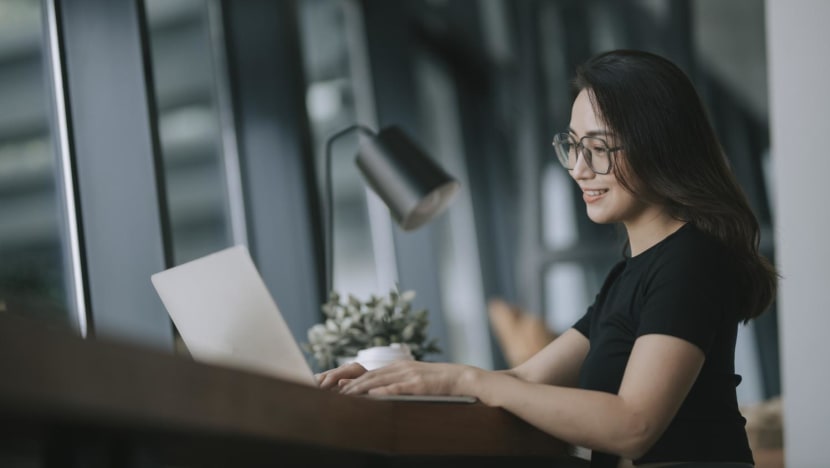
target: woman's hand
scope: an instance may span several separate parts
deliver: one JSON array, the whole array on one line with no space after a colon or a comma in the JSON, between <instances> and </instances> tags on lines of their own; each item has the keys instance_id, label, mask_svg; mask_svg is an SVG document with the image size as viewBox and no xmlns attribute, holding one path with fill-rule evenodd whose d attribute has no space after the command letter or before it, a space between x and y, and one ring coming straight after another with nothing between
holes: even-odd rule
<instances>
[{"instance_id":1,"label":"woman's hand","mask_svg":"<svg viewBox=\"0 0 830 468\"><path fill-rule=\"evenodd\" d=\"M368 371L358 363L350 363L328 371L315 375L316 382L321 389L337 389L342 387L354 379L360 377Z\"/></svg>"},{"instance_id":2,"label":"woman's hand","mask_svg":"<svg viewBox=\"0 0 830 468\"><path fill-rule=\"evenodd\" d=\"M465 395L476 396L468 384L476 370L472 367L454 364L432 363L427 363L412 361L399 361L379 369L365 373L359 377L346 383L341 389L341 393L348 394L394 395L399 394L426 395Z\"/></svg>"}]
</instances>

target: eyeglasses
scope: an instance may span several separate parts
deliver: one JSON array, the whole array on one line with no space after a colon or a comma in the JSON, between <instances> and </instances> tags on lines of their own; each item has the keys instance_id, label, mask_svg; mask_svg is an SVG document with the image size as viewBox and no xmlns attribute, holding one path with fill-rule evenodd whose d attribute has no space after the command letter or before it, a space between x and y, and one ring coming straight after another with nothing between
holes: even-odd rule
<instances>
[{"instance_id":1,"label":"eyeglasses","mask_svg":"<svg viewBox=\"0 0 830 468\"><path fill-rule=\"evenodd\" d=\"M577 161L578 153L581 152L587 165L594 173L603 175L610 173L612 166L611 154L624 149L620 146L611 148L604 139L596 137L586 136L576 141L572 135L567 133L560 133L555 135L552 143L560 163L568 170L573 170Z\"/></svg>"}]
</instances>

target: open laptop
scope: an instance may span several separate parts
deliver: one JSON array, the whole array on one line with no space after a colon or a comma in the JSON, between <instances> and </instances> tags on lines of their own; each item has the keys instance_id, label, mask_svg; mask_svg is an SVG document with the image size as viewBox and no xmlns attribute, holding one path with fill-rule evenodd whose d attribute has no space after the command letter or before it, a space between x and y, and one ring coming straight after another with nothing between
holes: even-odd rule
<instances>
[{"instance_id":1,"label":"open laptop","mask_svg":"<svg viewBox=\"0 0 830 468\"><path fill-rule=\"evenodd\" d=\"M316 387L313 374L299 347L244 246L235 246L153 275L151 280L190 353L198 361L248 370ZM382 399L448 402L475 402L474 397L398 395Z\"/></svg>"}]
</instances>

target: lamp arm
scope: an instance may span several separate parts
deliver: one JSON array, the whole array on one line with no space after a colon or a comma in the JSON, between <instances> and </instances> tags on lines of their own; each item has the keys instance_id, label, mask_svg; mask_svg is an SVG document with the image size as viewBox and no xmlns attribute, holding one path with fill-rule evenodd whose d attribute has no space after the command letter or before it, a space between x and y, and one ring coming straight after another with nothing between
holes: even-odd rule
<instances>
[{"instance_id":1,"label":"lamp arm","mask_svg":"<svg viewBox=\"0 0 830 468\"><path fill-rule=\"evenodd\" d=\"M374 132L366 126L359 124L354 124L335 133L327 138L325 148L325 187L326 205L325 209L326 213L325 226L325 258L326 280L325 301L333 288L333 261L334 255L333 232L333 211L334 213L333 198L332 169L332 148L335 141L346 134L356 130L369 135L374 135Z\"/></svg>"}]
</instances>

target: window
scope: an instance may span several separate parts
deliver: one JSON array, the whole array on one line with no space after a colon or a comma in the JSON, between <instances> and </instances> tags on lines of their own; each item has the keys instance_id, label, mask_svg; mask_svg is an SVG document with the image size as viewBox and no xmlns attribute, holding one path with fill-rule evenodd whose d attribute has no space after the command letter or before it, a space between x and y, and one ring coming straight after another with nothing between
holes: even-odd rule
<instances>
[{"instance_id":1,"label":"window","mask_svg":"<svg viewBox=\"0 0 830 468\"><path fill-rule=\"evenodd\" d=\"M61 207L62 194L56 152L50 123L49 92L50 82L46 65L48 59L44 42L42 4L37 0L10 0L0 3L0 120L0 259L0 311L22 314L67 326L77 324L72 303L73 283L66 240L64 219Z\"/></svg>"},{"instance_id":2,"label":"window","mask_svg":"<svg viewBox=\"0 0 830 468\"><path fill-rule=\"evenodd\" d=\"M324 172L326 139L334 133L358 122L347 37L346 13L341 2L315 0L302 2L299 6L301 42L307 82L306 101L317 164L319 185L325 188ZM333 279L332 288L343 294L350 294L366 300L370 294L381 295L386 293L385 288L381 288L376 265L368 197L375 197L368 190L354 162L358 147L357 133L337 139L332 148L332 185L333 217L332 236L334 255L332 259ZM321 199L325 204L325 193L321 193Z\"/></svg>"},{"instance_id":3,"label":"window","mask_svg":"<svg viewBox=\"0 0 830 468\"><path fill-rule=\"evenodd\" d=\"M454 81L446 68L434 57L427 53L414 54L420 117L424 136L423 146L429 155L460 182L461 188L445 212L432 221L437 227L437 238L434 242L438 253L441 303L447 335L447 349L443 350L451 361L487 368L493 367L487 323L483 318L486 307L478 241L471 189L461 129L461 111L455 104L458 100ZM434 320L430 328L437 326Z\"/></svg>"},{"instance_id":4,"label":"window","mask_svg":"<svg viewBox=\"0 0 830 468\"><path fill-rule=\"evenodd\" d=\"M201 0L175 1L147 0L146 11L150 35L158 130L163 158L168 212L172 235L173 259L176 265L230 246L234 237L226 179L228 175L238 177L238 172L228 172L225 157L235 157L235 143L223 147L230 131L223 128L220 113L229 111L220 108L217 91L222 92L217 81L223 73L220 51L215 51L212 41L218 21L211 22L212 15L218 15L218 3Z\"/></svg>"}]
</instances>

